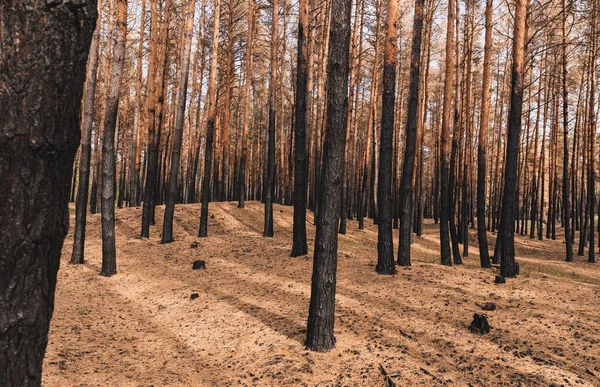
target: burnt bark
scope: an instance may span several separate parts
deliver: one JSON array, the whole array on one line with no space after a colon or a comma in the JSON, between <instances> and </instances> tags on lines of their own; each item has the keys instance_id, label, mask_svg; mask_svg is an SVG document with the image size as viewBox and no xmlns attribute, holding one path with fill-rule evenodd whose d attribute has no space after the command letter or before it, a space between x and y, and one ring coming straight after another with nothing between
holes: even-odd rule
<instances>
[{"instance_id":1,"label":"burnt bark","mask_svg":"<svg viewBox=\"0 0 600 387\"><path fill-rule=\"evenodd\" d=\"M410 266L410 248L412 237L411 219L413 216L413 205L414 201L412 197L414 189L413 184L417 135L417 123L419 119L418 115L419 93L422 31L423 25L423 14L424 0L416 0L413 31L410 74L408 112L407 118L406 131L405 148L400 189L400 200L399 204L400 214L400 226L398 256L398 265L403 266ZM383 176L380 173L380 180ZM380 211L379 216L383 216Z\"/></svg>"},{"instance_id":2,"label":"burnt bark","mask_svg":"<svg viewBox=\"0 0 600 387\"><path fill-rule=\"evenodd\" d=\"M68 203L73 164L80 137L80 112L88 52L96 20L96 0L73 2L65 1L54 2L52 8L41 2L25 2L18 0L0 1L0 21L3 31L0 41L0 159L0 234L0 375L0 386L40 386L42 363L47 343L47 336L54 305L54 297L62 245L68 229L69 219Z\"/></svg>"},{"instance_id":3,"label":"burnt bark","mask_svg":"<svg viewBox=\"0 0 600 387\"><path fill-rule=\"evenodd\" d=\"M295 154L294 185L294 206L293 229L293 241L291 254L292 258L308 254L306 228L307 193L308 173L308 165L306 151L307 139L306 132L307 122L306 118L307 112L308 53L308 22L309 0L299 0L299 13L297 53L296 94L295 99L296 111L294 140Z\"/></svg>"},{"instance_id":4,"label":"burnt bark","mask_svg":"<svg viewBox=\"0 0 600 387\"><path fill-rule=\"evenodd\" d=\"M345 158L344 154L347 123L350 28L352 0L333 0L331 10L330 41L337 44L330 44L327 68L327 82L328 86L327 101L327 115L322 175L319 203L316 225L316 236L306 343L308 349L316 351L325 351L335 346L334 327L338 233L343 173Z\"/></svg>"}]
</instances>

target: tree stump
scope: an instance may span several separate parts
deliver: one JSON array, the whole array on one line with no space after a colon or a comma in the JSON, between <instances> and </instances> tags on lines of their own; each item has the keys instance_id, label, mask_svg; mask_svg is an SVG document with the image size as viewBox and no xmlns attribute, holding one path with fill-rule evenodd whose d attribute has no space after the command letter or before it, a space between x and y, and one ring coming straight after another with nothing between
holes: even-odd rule
<instances>
[{"instance_id":1,"label":"tree stump","mask_svg":"<svg viewBox=\"0 0 600 387\"><path fill-rule=\"evenodd\" d=\"M505 279L504 277L500 275L496 275L495 278L494 282L497 284L502 284L506 283Z\"/></svg>"},{"instance_id":2,"label":"tree stump","mask_svg":"<svg viewBox=\"0 0 600 387\"><path fill-rule=\"evenodd\" d=\"M206 262L203 260L197 260L193 262L193 270L205 269L206 267Z\"/></svg>"},{"instance_id":3,"label":"tree stump","mask_svg":"<svg viewBox=\"0 0 600 387\"><path fill-rule=\"evenodd\" d=\"M489 333L491 328L487 320L487 316L483 314L479 314L475 313L473 316L473 320L469 327L470 332L475 333L482 335Z\"/></svg>"}]
</instances>

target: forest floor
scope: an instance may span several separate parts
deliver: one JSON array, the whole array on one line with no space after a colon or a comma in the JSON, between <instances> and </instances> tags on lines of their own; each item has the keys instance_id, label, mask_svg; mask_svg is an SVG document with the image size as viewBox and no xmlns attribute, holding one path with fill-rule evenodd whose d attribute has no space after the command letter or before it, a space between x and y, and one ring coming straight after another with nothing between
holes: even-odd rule
<instances>
[{"instance_id":1,"label":"forest floor","mask_svg":"<svg viewBox=\"0 0 600 387\"><path fill-rule=\"evenodd\" d=\"M365 230L358 230L356 221L349 222L347 235L340 236L335 329L337 346L326 354L306 351L303 346L310 292L314 235L313 216L309 213L309 256L290 259L293 208L275 205L275 238L262 238L263 208L259 202L249 202L246 209L238 209L235 202L210 204L209 238L197 238L200 205L178 205L175 210L174 243L160 245L160 234L164 207L156 207L157 226L152 227L150 240L139 239L141 208L116 209L118 275L108 278L99 276L101 261L100 215L88 215L85 265L68 265L72 248L72 227L64 246L43 377L45 386L230 386L300 386L304 385L385 386L380 366L389 372L398 371L397 386L507 386L600 386L600 264L592 265L579 256L574 263L563 262L564 244L559 240L539 241L517 236L516 251L522 274L502 285L493 284L497 269L480 270L475 231L470 229L470 255L461 267L445 267L439 264L438 226L427 220L423 236L414 240L411 268L401 268L395 277L375 274L377 230L370 220ZM498 309L486 312L493 330L482 337L469 332L468 325L485 302L494 302ZM206 260L206 270L191 270L195 259ZM71 225L75 219L71 208Z\"/></svg>"}]
</instances>

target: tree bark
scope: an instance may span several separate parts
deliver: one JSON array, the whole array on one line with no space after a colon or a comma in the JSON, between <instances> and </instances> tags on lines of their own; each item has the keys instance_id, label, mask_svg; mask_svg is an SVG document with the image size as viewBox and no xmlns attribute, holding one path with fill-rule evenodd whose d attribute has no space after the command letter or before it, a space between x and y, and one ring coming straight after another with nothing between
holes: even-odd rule
<instances>
[{"instance_id":1,"label":"tree bark","mask_svg":"<svg viewBox=\"0 0 600 387\"><path fill-rule=\"evenodd\" d=\"M378 260L376 271L380 274L392 274L396 272L394 259L392 229L392 210L391 189L392 167L392 152L394 125L397 47L398 15L398 0L387 0L386 36L385 43L382 100L382 118L380 130L379 175L378 194ZM416 0L415 5L415 15L411 69L411 93L418 91L418 86L421 34L423 18L423 0ZM416 128L416 109L412 117L409 116L409 122L415 126L414 128L407 125L407 144L411 135L410 131ZM416 99L412 93L409 106L416 108ZM407 178L412 179L412 174L407 173ZM412 84L416 75L416 85ZM414 142L413 144L413 164L414 162ZM401 192L401 205L402 198L406 195ZM407 156L405 152L405 164ZM410 249L410 241L407 248Z\"/></svg>"},{"instance_id":2,"label":"tree bark","mask_svg":"<svg viewBox=\"0 0 600 387\"><path fill-rule=\"evenodd\" d=\"M501 268L502 277L508 278L515 277L514 236L514 226L516 200L515 196L517 180L517 161L519 152L523 97L523 88L525 64L525 49L527 12L528 0L517 0L516 4L512 55L513 57L510 107L507 138L504 185L502 202L500 232L497 238L500 242Z\"/></svg>"},{"instance_id":3,"label":"tree bark","mask_svg":"<svg viewBox=\"0 0 600 387\"><path fill-rule=\"evenodd\" d=\"M452 108L452 92L454 73L454 25L455 11L454 0L449 0L448 5L446 44L445 76L444 87L443 106L441 136L441 174L440 178L441 182L440 193L441 197L440 220L441 263L444 265L451 265L450 250L449 225L450 213L450 190L454 189L449 184L449 168L450 124Z\"/></svg>"},{"instance_id":4,"label":"tree bark","mask_svg":"<svg viewBox=\"0 0 600 387\"><path fill-rule=\"evenodd\" d=\"M330 41L336 43L329 46L327 76L328 85L327 102L327 118L323 159L322 181L316 225L316 237L306 342L307 349L318 351L325 351L335 346L334 327L338 235L343 169L345 158L344 153L347 121L350 29L352 0L333 0L331 10Z\"/></svg>"},{"instance_id":5,"label":"tree bark","mask_svg":"<svg viewBox=\"0 0 600 387\"><path fill-rule=\"evenodd\" d=\"M490 85L490 68L492 41L492 24L493 0L486 0L485 23L485 38L482 89L482 100L480 122L478 141L478 160L477 195L477 217L478 239L480 255L480 263L482 268L490 268L491 264L489 254L485 221L486 215L486 202L485 198L486 190L486 175L487 133L487 127L489 123Z\"/></svg>"},{"instance_id":6,"label":"tree bark","mask_svg":"<svg viewBox=\"0 0 600 387\"><path fill-rule=\"evenodd\" d=\"M271 42L270 70L269 91L269 107L267 151L267 167L264 192L264 224L263 237L273 237L273 200L275 181L275 125L276 115L275 111L277 104L277 79L278 35L278 22L279 4L278 0L273 0L272 15Z\"/></svg>"},{"instance_id":7,"label":"tree bark","mask_svg":"<svg viewBox=\"0 0 600 387\"><path fill-rule=\"evenodd\" d=\"M42 363L47 343L47 336L54 305L54 296L62 246L68 229L69 220L68 201L74 158L79 142L80 112L88 53L96 21L96 0L78 2L75 8L71 2L59 2L50 7L46 3L5 0L0 3L3 34L0 40L0 152L0 231L1 237L0 250L0 386L37 386L41 384Z\"/></svg>"},{"instance_id":8,"label":"tree bark","mask_svg":"<svg viewBox=\"0 0 600 387\"><path fill-rule=\"evenodd\" d=\"M291 254L292 258L308 254L306 228L308 165L306 152L307 146L307 137L306 133L307 123L307 86L309 69L308 64L308 22L309 0L299 0L297 56L296 81L296 94L295 99L296 111L294 140L295 154L294 189L293 241Z\"/></svg>"},{"instance_id":9,"label":"tree bark","mask_svg":"<svg viewBox=\"0 0 600 387\"><path fill-rule=\"evenodd\" d=\"M86 79L86 83L83 106L83 122L81 130L82 135L81 144L81 153L79 163L79 181L76 202L76 215L74 233L74 243L70 264L84 264L84 254L86 227L90 174L91 148L91 140L93 125L95 106L95 99L97 79L97 73L99 61L99 39L101 23L98 20L91 42ZM98 14L102 8L102 0L98 1Z\"/></svg>"},{"instance_id":10,"label":"tree bark","mask_svg":"<svg viewBox=\"0 0 600 387\"><path fill-rule=\"evenodd\" d=\"M104 276L111 276L116 274L115 213L115 171L116 155L114 147L115 141L115 132L117 121L122 74L123 74L126 41L127 19L127 0L118 0L117 19L118 34L113 56L106 107L102 152L102 196L101 211L102 239L102 265L100 274Z\"/></svg>"},{"instance_id":11,"label":"tree bark","mask_svg":"<svg viewBox=\"0 0 600 387\"><path fill-rule=\"evenodd\" d=\"M195 0L188 0L187 8L185 16L185 26L184 39L182 51L182 57L181 74L179 80L179 86L175 124L171 166L166 201L166 206L164 216L162 238L161 243L169 243L173 241L173 221L177 191L183 134L183 130L186 106L187 93L191 48L194 20Z\"/></svg>"},{"instance_id":12,"label":"tree bark","mask_svg":"<svg viewBox=\"0 0 600 387\"><path fill-rule=\"evenodd\" d=\"M207 112L207 126L205 152L204 174L202 184L202 196L201 213L199 231L199 237L208 237L207 228L210 193L210 179L214 136L216 116L216 83L218 59L218 52L219 44L218 40L220 20L220 0L215 0L214 9L214 15L212 41L211 63L207 95L207 101L208 105Z\"/></svg>"}]
</instances>

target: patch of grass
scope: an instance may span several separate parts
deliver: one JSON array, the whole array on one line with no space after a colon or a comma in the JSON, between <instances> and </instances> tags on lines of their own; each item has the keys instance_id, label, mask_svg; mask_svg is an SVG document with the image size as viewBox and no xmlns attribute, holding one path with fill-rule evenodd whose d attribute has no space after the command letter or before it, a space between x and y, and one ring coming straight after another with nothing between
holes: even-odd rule
<instances>
[{"instance_id":1,"label":"patch of grass","mask_svg":"<svg viewBox=\"0 0 600 387\"><path fill-rule=\"evenodd\" d=\"M90 312L89 308L87 306L83 305L78 305L75 310L76 310L76 313L83 316L86 315L88 315Z\"/></svg>"}]
</instances>

